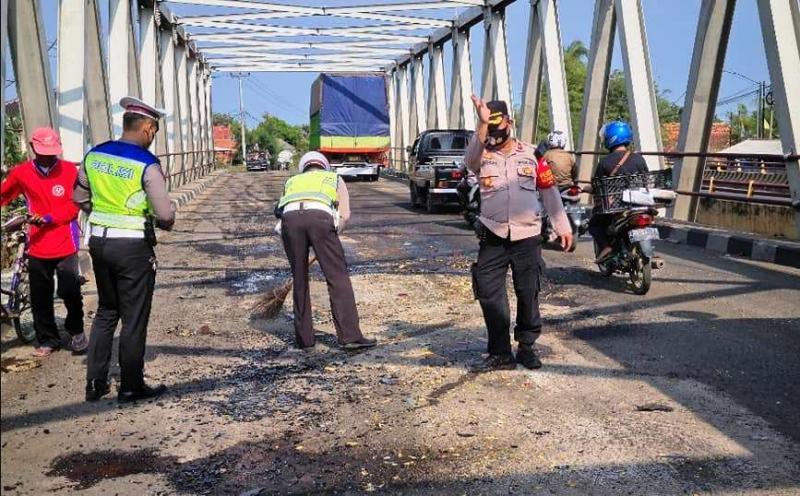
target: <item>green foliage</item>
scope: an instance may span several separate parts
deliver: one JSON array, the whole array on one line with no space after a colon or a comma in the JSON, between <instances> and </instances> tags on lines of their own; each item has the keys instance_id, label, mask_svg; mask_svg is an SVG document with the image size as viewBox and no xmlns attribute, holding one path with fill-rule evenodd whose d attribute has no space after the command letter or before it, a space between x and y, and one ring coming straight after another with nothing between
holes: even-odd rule
<instances>
[{"instance_id":1,"label":"green foliage","mask_svg":"<svg viewBox=\"0 0 800 496\"><path fill-rule=\"evenodd\" d=\"M19 114L5 114L5 125L3 141L4 145L2 164L2 172L1 177L5 178L5 174L15 165L27 159L26 151L20 143L20 137L23 132L21 119ZM25 201L23 197L18 197L3 208L3 219L7 212L13 212L25 207Z\"/></svg>"},{"instance_id":2,"label":"green foliage","mask_svg":"<svg viewBox=\"0 0 800 496\"><path fill-rule=\"evenodd\" d=\"M588 58L588 48L580 41L574 41L564 48L564 67L569 99L570 115L573 139L577 142L581 132L581 120L583 108ZM617 120L630 121L624 71L616 70L609 75L604 121ZM552 130L550 122L547 85L543 83L540 99L535 143L541 141ZM657 90L656 95L660 123L679 122L681 107L673 103L667 97L669 92L661 92Z\"/></svg>"},{"instance_id":3,"label":"green foliage","mask_svg":"<svg viewBox=\"0 0 800 496\"><path fill-rule=\"evenodd\" d=\"M266 113L258 125L247 133L248 148L257 146L260 151L269 151L271 158L273 162L277 160L277 156L283 149L292 148L296 151L295 155L298 156L306 152L309 147L308 143L309 129L307 125L299 126L294 126L275 116Z\"/></svg>"},{"instance_id":4,"label":"green foliage","mask_svg":"<svg viewBox=\"0 0 800 496\"><path fill-rule=\"evenodd\" d=\"M6 114L5 119L3 160L2 161L4 174L10 168L26 159L26 152L19 141L22 134L22 123L19 114Z\"/></svg>"}]
</instances>

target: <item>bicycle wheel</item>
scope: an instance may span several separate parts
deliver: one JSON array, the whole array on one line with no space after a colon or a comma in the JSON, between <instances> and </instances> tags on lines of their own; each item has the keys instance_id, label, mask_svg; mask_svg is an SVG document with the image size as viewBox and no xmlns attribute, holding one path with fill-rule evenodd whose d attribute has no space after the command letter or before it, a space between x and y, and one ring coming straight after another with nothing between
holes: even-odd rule
<instances>
[{"instance_id":1,"label":"bicycle wheel","mask_svg":"<svg viewBox=\"0 0 800 496\"><path fill-rule=\"evenodd\" d=\"M29 284L27 268L27 260L20 263L20 269L18 273L18 280L16 286L12 288L14 292L12 309L12 323L18 338L22 342L26 344L32 342L35 338L35 330L31 327L22 326L22 314L30 309L30 299Z\"/></svg>"}]
</instances>

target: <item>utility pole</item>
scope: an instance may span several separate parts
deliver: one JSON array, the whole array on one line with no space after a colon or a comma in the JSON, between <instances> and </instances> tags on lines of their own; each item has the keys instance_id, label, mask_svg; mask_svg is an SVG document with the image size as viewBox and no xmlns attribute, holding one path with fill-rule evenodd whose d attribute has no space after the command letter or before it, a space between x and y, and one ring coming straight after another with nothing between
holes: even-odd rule
<instances>
[{"instance_id":1,"label":"utility pole","mask_svg":"<svg viewBox=\"0 0 800 496\"><path fill-rule=\"evenodd\" d=\"M758 87L758 98L757 119L756 134L757 139L763 139L764 135L763 131L764 113L764 107L763 103L765 95L764 96L765 83L761 80Z\"/></svg>"},{"instance_id":2,"label":"utility pole","mask_svg":"<svg viewBox=\"0 0 800 496\"><path fill-rule=\"evenodd\" d=\"M241 145L242 163L246 168L246 140L245 117L243 89L243 79L249 76L249 73L232 73L230 77L238 79L239 91L239 111L241 134Z\"/></svg>"}]
</instances>

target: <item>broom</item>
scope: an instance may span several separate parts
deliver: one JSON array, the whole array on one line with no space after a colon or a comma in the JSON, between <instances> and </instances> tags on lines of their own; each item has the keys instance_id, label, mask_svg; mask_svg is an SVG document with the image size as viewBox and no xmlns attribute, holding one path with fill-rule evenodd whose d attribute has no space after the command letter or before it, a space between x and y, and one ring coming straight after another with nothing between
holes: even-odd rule
<instances>
[{"instance_id":1,"label":"broom","mask_svg":"<svg viewBox=\"0 0 800 496\"><path fill-rule=\"evenodd\" d=\"M293 279L291 276L282 283L268 289L265 295L260 298L252 308L252 316L258 318L273 319L279 314L289 293L292 289L293 285ZM309 260L309 266L313 265L317 260L316 255Z\"/></svg>"}]
</instances>

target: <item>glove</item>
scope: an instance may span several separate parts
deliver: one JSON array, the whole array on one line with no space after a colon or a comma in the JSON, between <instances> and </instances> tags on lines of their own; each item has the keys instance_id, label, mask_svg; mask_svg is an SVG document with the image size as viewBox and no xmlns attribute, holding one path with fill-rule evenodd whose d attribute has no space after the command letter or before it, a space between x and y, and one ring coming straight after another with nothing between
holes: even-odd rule
<instances>
[{"instance_id":1,"label":"glove","mask_svg":"<svg viewBox=\"0 0 800 496\"><path fill-rule=\"evenodd\" d=\"M556 181L548 161L541 157L537 164L537 169L536 180L538 189L544 189L552 187L556 185Z\"/></svg>"}]
</instances>

